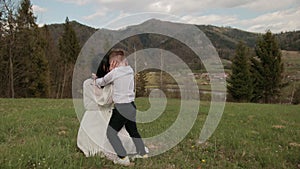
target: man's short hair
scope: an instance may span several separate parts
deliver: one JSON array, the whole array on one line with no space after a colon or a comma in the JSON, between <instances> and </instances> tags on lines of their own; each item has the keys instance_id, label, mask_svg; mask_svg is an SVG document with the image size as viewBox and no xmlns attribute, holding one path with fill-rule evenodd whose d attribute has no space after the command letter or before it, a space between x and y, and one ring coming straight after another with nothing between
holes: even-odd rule
<instances>
[{"instance_id":1,"label":"man's short hair","mask_svg":"<svg viewBox=\"0 0 300 169\"><path fill-rule=\"evenodd\" d=\"M125 51L121 49L118 48L114 49L114 48L110 50L108 56L109 54L109 57L110 61L113 57L114 58L118 56L118 60L119 59L123 60L125 57Z\"/></svg>"}]
</instances>

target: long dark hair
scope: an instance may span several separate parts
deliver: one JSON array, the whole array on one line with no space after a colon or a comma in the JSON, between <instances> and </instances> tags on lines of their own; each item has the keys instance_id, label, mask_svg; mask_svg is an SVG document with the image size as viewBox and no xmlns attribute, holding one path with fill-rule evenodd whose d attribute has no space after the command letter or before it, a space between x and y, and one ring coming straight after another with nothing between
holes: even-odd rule
<instances>
[{"instance_id":1,"label":"long dark hair","mask_svg":"<svg viewBox=\"0 0 300 169\"><path fill-rule=\"evenodd\" d=\"M105 76L109 71L110 64L109 63L109 58L107 54L103 57L103 58L100 63L96 74L98 78L101 78Z\"/></svg>"}]
</instances>

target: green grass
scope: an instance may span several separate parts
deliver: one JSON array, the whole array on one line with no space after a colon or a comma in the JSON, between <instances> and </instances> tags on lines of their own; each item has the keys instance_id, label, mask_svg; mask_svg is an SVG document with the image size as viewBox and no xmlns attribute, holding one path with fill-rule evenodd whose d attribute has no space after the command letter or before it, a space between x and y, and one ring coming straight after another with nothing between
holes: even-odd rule
<instances>
[{"instance_id":1,"label":"green grass","mask_svg":"<svg viewBox=\"0 0 300 169\"><path fill-rule=\"evenodd\" d=\"M185 139L172 149L163 154L142 160L143 159L136 160L135 166L129 168L192 168L249 168L253 169L262 168L299 168L300 162L300 106L288 105L245 104L227 103L224 114L218 127L214 134L205 144L199 145L197 143L201 129L209 108L209 103L203 102L194 126ZM108 160L98 157L94 157L86 158L76 145L76 139L79 126L79 122L74 111L72 100L66 99L61 100L45 99L0 99L1 130L0 137L0 168L3 169L49 168L53 169L84 168L122 168ZM160 133L173 123L178 113L179 105L180 101L175 99L169 99L167 108L160 118L153 122L148 124L139 124L138 127L143 136L151 136ZM147 98L139 98L136 102L139 109L144 110L149 107Z\"/></svg>"},{"instance_id":2,"label":"green grass","mask_svg":"<svg viewBox=\"0 0 300 169\"><path fill-rule=\"evenodd\" d=\"M300 70L300 52L298 51L284 51L283 49L282 54L282 60L284 64L284 66L286 73L290 73L291 74L296 73L298 73L296 72Z\"/></svg>"}]
</instances>

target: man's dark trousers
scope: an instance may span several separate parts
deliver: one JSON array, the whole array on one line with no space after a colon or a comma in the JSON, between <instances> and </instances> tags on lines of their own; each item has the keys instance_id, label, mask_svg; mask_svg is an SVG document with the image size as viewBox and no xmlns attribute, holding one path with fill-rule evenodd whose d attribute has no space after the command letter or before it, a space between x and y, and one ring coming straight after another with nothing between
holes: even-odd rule
<instances>
[{"instance_id":1,"label":"man's dark trousers","mask_svg":"<svg viewBox=\"0 0 300 169\"><path fill-rule=\"evenodd\" d=\"M136 107L133 101L130 103L115 104L115 108L113 109L113 113L110 119L109 124L107 130L107 136L113 148L119 157L122 158L126 156L127 154L125 149L120 139L117 134L121 130L124 125L131 138L132 138L134 143L136 147L136 150L138 154L142 155L146 154L145 149L145 147L140 135L138 132L136 125Z\"/></svg>"}]
</instances>

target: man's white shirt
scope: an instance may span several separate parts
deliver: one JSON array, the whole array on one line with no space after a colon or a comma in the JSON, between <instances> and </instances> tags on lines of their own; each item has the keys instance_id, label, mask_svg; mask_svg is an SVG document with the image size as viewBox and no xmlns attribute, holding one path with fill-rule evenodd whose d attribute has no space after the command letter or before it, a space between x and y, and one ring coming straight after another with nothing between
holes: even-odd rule
<instances>
[{"instance_id":1,"label":"man's white shirt","mask_svg":"<svg viewBox=\"0 0 300 169\"><path fill-rule=\"evenodd\" d=\"M114 103L129 103L133 101L134 101L135 96L134 89L134 74L133 69L129 66L120 66L112 70L102 78L100 78L96 79L96 84L99 86L105 86L111 83L113 83L113 99Z\"/></svg>"}]
</instances>

